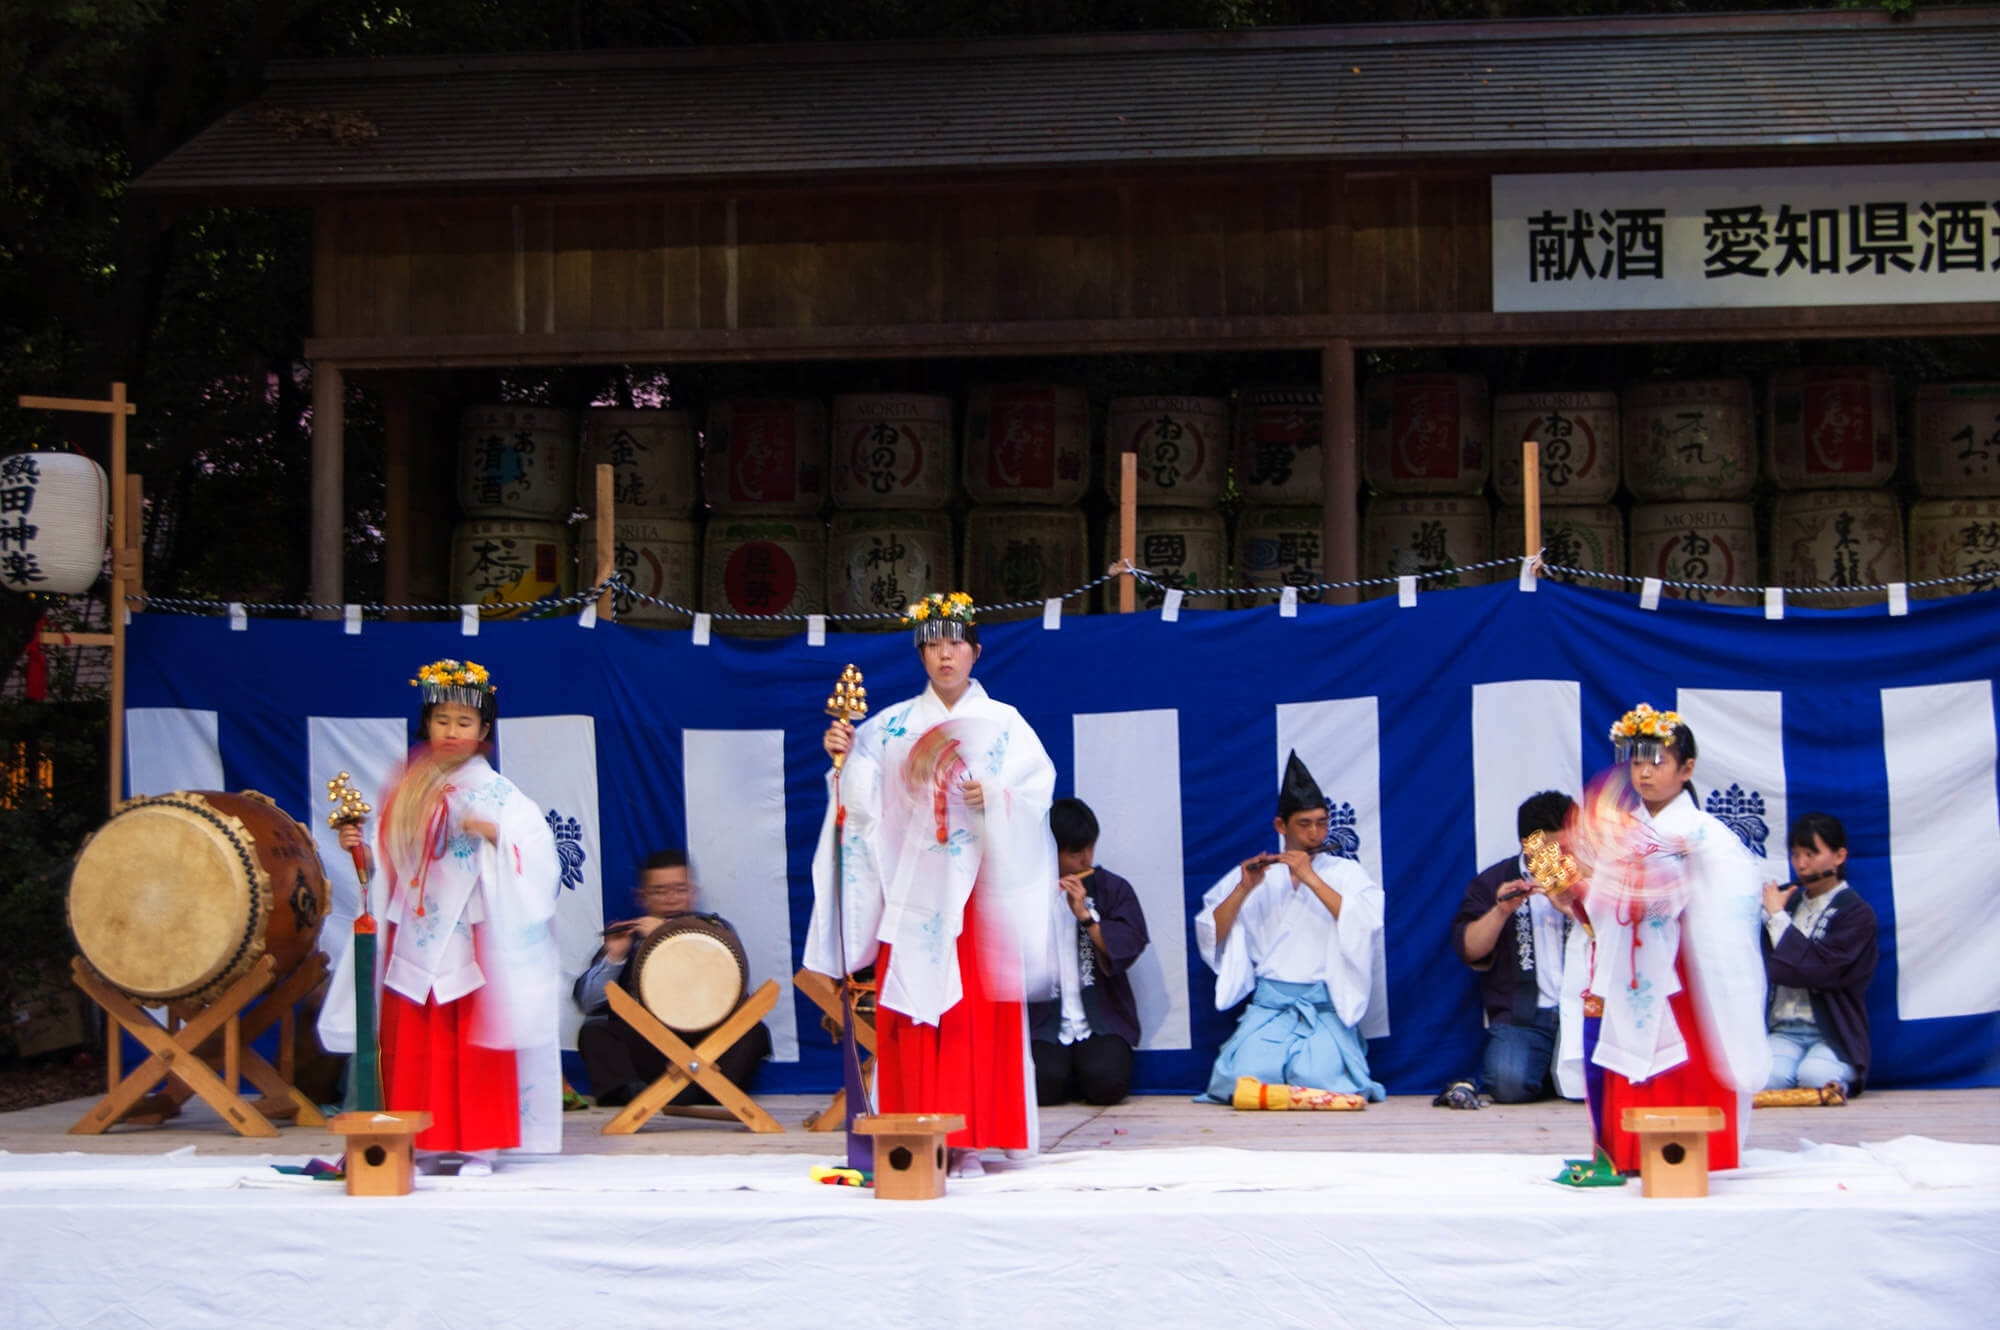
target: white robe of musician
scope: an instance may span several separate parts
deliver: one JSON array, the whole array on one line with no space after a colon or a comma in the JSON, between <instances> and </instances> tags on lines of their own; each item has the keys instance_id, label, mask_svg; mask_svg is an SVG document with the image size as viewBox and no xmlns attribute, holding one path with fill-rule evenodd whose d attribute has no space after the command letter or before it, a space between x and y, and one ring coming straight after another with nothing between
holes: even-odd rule
<instances>
[{"instance_id":1,"label":"white robe of musician","mask_svg":"<svg viewBox=\"0 0 2000 1330\"><path fill-rule=\"evenodd\" d=\"M555 840L540 808L476 754L453 773L447 798L449 838L445 854L430 865L424 888L424 914L417 915L413 887L416 863L392 860L383 846L378 860L389 868L369 882L367 907L384 931L395 927L394 955L377 948L377 996L385 986L420 1005L433 996L440 1005L474 994L472 1041L483 1047L515 1050L522 1152L560 1153L562 1088L559 1046L559 1015L562 999L559 956L551 928L562 878ZM343 947L319 1021L321 1042L332 1052L353 1052L356 1039L352 938ZM463 830L467 819L494 823L499 838L493 843Z\"/></svg>"},{"instance_id":2,"label":"white robe of musician","mask_svg":"<svg viewBox=\"0 0 2000 1330\"><path fill-rule=\"evenodd\" d=\"M1596 937L1593 945L1581 929L1573 930L1565 967L1557 1078L1563 1093L1583 1088L1582 998L1585 987L1605 1001L1594 1061L1634 1082L1643 1082L1686 1061L1687 1045L1667 999L1681 987L1674 963L1677 955L1685 962L1692 1003L1720 1078L1746 1096L1762 1088L1769 1075L1770 1055L1764 1012L1766 985L1760 940L1763 873L1757 860L1727 826L1683 794L1655 814L1638 811L1663 853L1681 857L1686 878L1679 912L1657 902L1643 920L1621 922L1615 910L1589 908L1589 887L1584 900ZM1644 929L1643 946L1632 947L1635 927ZM1748 1112L1738 1118L1747 1132Z\"/></svg>"},{"instance_id":3,"label":"white robe of musician","mask_svg":"<svg viewBox=\"0 0 2000 1330\"><path fill-rule=\"evenodd\" d=\"M1005 950L1017 973L988 975L994 997L1015 999L1048 987L1048 893L1056 879L1054 846L1047 826L1056 773L1036 734L1015 708L991 699L975 679L954 707L948 709L933 687L868 719L856 730L839 788L847 819L842 839L841 928L836 928L833 887L834 800L830 798L813 865L815 900L804 951L805 967L837 978L874 962L881 942L890 943L894 956L879 1000L918 1023L932 1024L962 996L956 944L975 879L982 893L982 919L993 918L1006 932ZM982 788L984 812L968 810L955 786L949 792L950 842L939 845L930 794L908 789L903 773L912 748L926 732L944 721L984 721L985 743L959 753Z\"/></svg>"},{"instance_id":4,"label":"white robe of musician","mask_svg":"<svg viewBox=\"0 0 2000 1330\"><path fill-rule=\"evenodd\" d=\"M1313 857L1313 872L1342 897L1338 920L1311 889L1294 881L1286 864L1269 864L1261 882L1247 895L1225 940L1217 948L1215 911L1241 881L1241 868L1231 870L1206 892L1194 927L1200 956L1216 973L1216 1009L1225 1010L1248 997L1260 977L1287 983L1325 982L1336 1015L1343 1024L1357 1029L1370 1001L1375 940L1383 928L1385 893L1357 863L1325 852Z\"/></svg>"}]
</instances>

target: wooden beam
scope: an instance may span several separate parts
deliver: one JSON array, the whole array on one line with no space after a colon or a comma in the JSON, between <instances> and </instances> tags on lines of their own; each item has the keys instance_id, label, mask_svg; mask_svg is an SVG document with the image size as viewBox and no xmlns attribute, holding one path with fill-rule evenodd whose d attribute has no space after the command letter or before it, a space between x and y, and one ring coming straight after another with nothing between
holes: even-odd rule
<instances>
[{"instance_id":1,"label":"wooden beam","mask_svg":"<svg viewBox=\"0 0 2000 1330\"><path fill-rule=\"evenodd\" d=\"M17 399L21 408L56 410L98 414L130 416L135 415L136 407L123 399L123 383L114 385L113 397L110 401L102 400L23 395Z\"/></svg>"},{"instance_id":2,"label":"wooden beam","mask_svg":"<svg viewBox=\"0 0 2000 1330\"><path fill-rule=\"evenodd\" d=\"M1344 339L1334 339L1322 348L1321 382L1322 394L1322 579L1331 582L1352 581L1359 576L1359 554L1356 498L1359 486L1358 473L1357 426L1359 417L1353 344ZM1331 593L1328 603L1351 604L1358 599L1355 590Z\"/></svg>"},{"instance_id":3,"label":"wooden beam","mask_svg":"<svg viewBox=\"0 0 2000 1330\"><path fill-rule=\"evenodd\" d=\"M344 367L337 363L319 358L313 362L313 414L311 448L311 503L310 568L312 601L336 605L343 601L344 508L343 483L344 423ZM322 612L319 617L334 617L334 612Z\"/></svg>"},{"instance_id":4,"label":"wooden beam","mask_svg":"<svg viewBox=\"0 0 2000 1330\"><path fill-rule=\"evenodd\" d=\"M1120 453L1121 481L1119 516L1120 565L1129 570L1136 561L1137 453L1129 450ZM1135 578L1128 570L1119 577L1119 612L1129 614L1135 611Z\"/></svg>"},{"instance_id":5,"label":"wooden beam","mask_svg":"<svg viewBox=\"0 0 2000 1330\"><path fill-rule=\"evenodd\" d=\"M595 574L593 585L602 585L615 571L615 499L614 466L609 463L597 463L594 472L595 492ZM608 589L599 595L597 610L600 619L609 620L614 616L615 604L613 593Z\"/></svg>"}]
</instances>

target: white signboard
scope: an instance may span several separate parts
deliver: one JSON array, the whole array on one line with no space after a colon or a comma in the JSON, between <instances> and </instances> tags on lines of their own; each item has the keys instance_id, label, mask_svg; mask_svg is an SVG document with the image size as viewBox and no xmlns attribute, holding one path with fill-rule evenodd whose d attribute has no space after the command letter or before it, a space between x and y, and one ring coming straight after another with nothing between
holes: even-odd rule
<instances>
[{"instance_id":1,"label":"white signboard","mask_svg":"<svg viewBox=\"0 0 2000 1330\"><path fill-rule=\"evenodd\" d=\"M1495 176L1492 183L1493 306L1499 312L1952 303L2000 300L2000 163Z\"/></svg>"}]
</instances>

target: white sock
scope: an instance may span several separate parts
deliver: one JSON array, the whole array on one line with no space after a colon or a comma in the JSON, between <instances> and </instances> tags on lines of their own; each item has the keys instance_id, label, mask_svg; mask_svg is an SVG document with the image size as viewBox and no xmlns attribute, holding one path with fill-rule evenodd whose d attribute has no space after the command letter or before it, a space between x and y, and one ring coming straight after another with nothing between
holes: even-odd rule
<instances>
[{"instance_id":1,"label":"white sock","mask_svg":"<svg viewBox=\"0 0 2000 1330\"><path fill-rule=\"evenodd\" d=\"M494 1171L495 1151L479 1151L466 1154L458 1171L458 1177L490 1177Z\"/></svg>"},{"instance_id":2,"label":"white sock","mask_svg":"<svg viewBox=\"0 0 2000 1330\"><path fill-rule=\"evenodd\" d=\"M952 1150L949 1157L948 1177L959 1178L972 1178L984 1176L984 1165L977 1151L972 1149Z\"/></svg>"},{"instance_id":3,"label":"white sock","mask_svg":"<svg viewBox=\"0 0 2000 1330\"><path fill-rule=\"evenodd\" d=\"M441 1168L442 1155L437 1152L417 1152L415 1156L415 1169L419 1174L427 1176L435 1176L440 1172Z\"/></svg>"}]
</instances>

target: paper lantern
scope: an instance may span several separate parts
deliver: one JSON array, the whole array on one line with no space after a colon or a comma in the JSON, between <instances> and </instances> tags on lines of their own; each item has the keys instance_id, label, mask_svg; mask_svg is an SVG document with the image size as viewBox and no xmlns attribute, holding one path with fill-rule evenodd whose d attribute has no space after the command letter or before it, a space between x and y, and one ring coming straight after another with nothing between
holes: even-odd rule
<instances>
[{"instance_id":1,"label":"paper lantern","mask_svg":"<svg viewBox=\"0 0 2000 1330\"><path fill-rule=\"evenodd\" d=\"M103 571L108 513L108 481L102 469L87 457L65 452L31 452L0 458L0 580L16 591L72 595L87 592Z\"/></svg>"}]
</instances>

